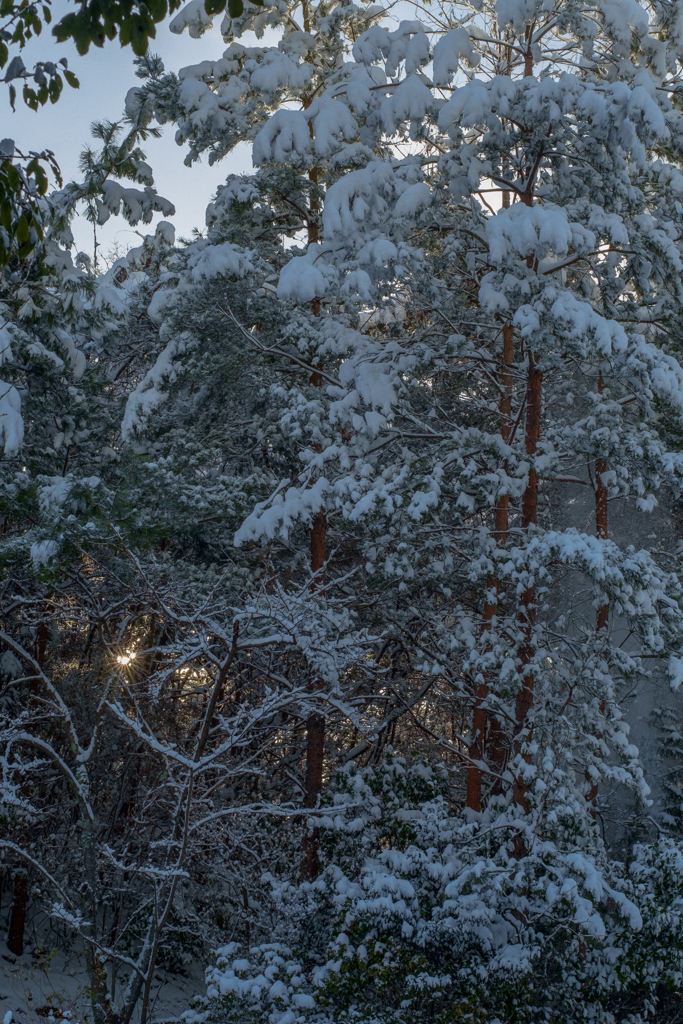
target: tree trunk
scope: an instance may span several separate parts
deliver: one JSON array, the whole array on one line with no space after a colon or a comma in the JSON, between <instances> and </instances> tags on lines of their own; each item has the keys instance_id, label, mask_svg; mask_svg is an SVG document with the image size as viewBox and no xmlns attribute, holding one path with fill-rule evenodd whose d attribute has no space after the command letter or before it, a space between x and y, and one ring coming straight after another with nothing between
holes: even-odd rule
<instances>
[{"instance_id":1,"label":"tree trunk","mask_svg":"<svg viewBox=\"0 0 683 1024\"><path fill-rule=\"evenodd\" d=\"M106 970L96 950L89 943L86 952L88 975L94 1024L109 1024L114 1018L109 1002L109 997Z\"/></svg>"},{"instance_id":2,"label":"tree trunk","mask_svg":"<svg viewBox=\"0 0 683 1024\"><path fill-rule=\"evenodd\" d=\"M84 870L84 884L82 894L82 904L84 916L89 922L84 935L84 948L88 977L91 1005L94 1024L105 1024L112 1019L112 1012L109 1003L106 971L95 945L99 938L97 889L98 883L94 828L93 824L85 815L81 821L82 847Z\"/></svg>"},{"instance_id":3,"label":"tree trunk","mask_svg":"<svg viewBox=\"0 0 683 1024\"><path fill-rule=\"evenodd\" d=\"M325 717L315 713L309 716L306 725L306 758L304 807L315 808L322 789L325 735ZM326 522L325 511L321 510L314 519L311 535L311 568L314 573L320 572L324 565L325 556ZM318 869L318 847L319 831L317 827L304 837L303 848L302 877L312 879L316 877Z\"/></svg>"},{"instance_id":4,"label":"tree trunk","mask_svg":"<svg viewBox=\"0 0 683 1024\"><path fill-rule=\"evenodd\" d=\"M37 626L36 645L36 660L41 668L45 665L47 646L49 636L49 630L48 623L45 619L41 619Z\"/></svg>"},{"instance_id":5,"label":"tree trunk","mask_svg":"<svg viewBox=\"0 0 683 1024\"><path fill-rule=\"evenodd\" d=\"M15 956L22 956L24 949L24 935L28 897L28 884L26 872L20 871L15 875L13 901L11 907L7 943L8 948Z\"/></svg>"},{"instance_id":6,"label":"tree trunk","mask_svg":"<svg viewBox=\"0 0 683 1024\"><path fill-rule=\"evenodd\" d=\"M325 735L325 717L315 713L309 716L306 725L306 758L304 808L315 808L322 789ZM325 509L321 508L314 517L310 534L311 570L315 577L313 587L324 582L323 568L325 564L327 523ZM319 859L318 855L319 831L316 827L304 837L301 878L312 879L318 874ZM308 244L315 244L319 238L319 204L316 197L311 197L308 222ZM320 373L312 372L309 382L320 388L323 382ZM312 168L309 172L309 179L315 186L318 182L318 168ZM315 316L320 316L320 299L313 299L312 310Z\"/></svg>"},{"instance_id":7,"label":"tree trunk","mask_svg":"<svg viewBox=\"0 0 683 1024\"><path fill-rule=\"evenodd\" d=\"M501 415L500 428L501 436L505 442L509 442L513 427L512 410L513 378L512 368L514 364L514 332L511 323L503 327L503 366L501 374L501 387L502 391L500 407ZM491 715L489 730L489 759L499 777L494 781L491 793L496 794L502 792L502 781L500 775L505 765L509 750L505 728L497 716ZM505 495L501 499L496 510L496 543L501 548L506 546L509 526L509 496ZM507 462L503 465L507 472Z\"/></svg>"},{"instance_id":8,"label":"tree trunk","mask_svg":"<svg viewBox=\"0 0 683 1024\"><path fill-rule=\"evenodd\" d=\"M325 723L324 716L314 713L307 719L307 746L305 790L303 805L307 808L315 808L322 789L324 759ZM319 830L315 828L304 837L303 848L302 877L311 880L315 878L318 872L319 864L318 848L319 844Z\"/></svg>"},{"instance_id":9,"label":"tree trunk","mask_svg":"<svg viewBox=\"0 0 683 1024\"><path fill-rule=\"evenodd\" d=\"M527 381L526 408L526 452L532 459L535 454L540 436L542 401L542 374L535 365L533 355L530 351ZM528 665L533 655L532 637L536 613L536 593L533 584L521 595L520 622L524 637L524 642L521 653L522 663ZM526 673L516 699L515 714L515 748L518 753L521 748L521 735L525 730L527 718L533 704L534 678L532 673ZM522 499L522 528L528 530L538 522L538 477L533 465L529 471L528 481ZM528 811L527 785L518 775L513 784L513 800Z\"/></svg>"},{"instance_id":10,"label":"tree trunk","mask_svg":"<svg viewBox=\"0 0 683 1024\"><path fill-rule=\"evenodd\" d=\"M488 696L488 687L486 682L481 682L475 692L475 701L472 717L468 754L470 759L467 778L466 803L467 808L476 812L480 812L482 808L482 775L481 762L484 760L487 718L487 711L484 704ZM494 606L487 602L484 609L484 623L490 623L494 613Z\"/></svg>"},{"instance_id":11,"label":"tree trunk","mask_svg":"<svg viewBox=\"0 0 683 1024\"><path fill-rule=\"evenodd\" d=\"M327 524L325 510L321 509L314 517L310 535L311 563L311 569L314 574L319 574L316 582L324 582L324 577L322 573L325 562L326 532Z\"/></svg>"},{"instance_id":12,"label":"tree trunk","mask_svg":"<svg viewBox=\"0 0 683 1024\"><path fill-rule=\"evenodd\" d=\"M477 813L482 810L482 772L479 762L483 761L486 754L486 738L488 714L485 705L489 691L488 685L485 680L477 687L471 727L471 740L468 752L471 761L468 767L466 806ZM503 440L508 441L511 432L512 384L512 366L514 358L514 337L512 325L504 325L503 330L503 358L500 379L501 396L499 405L500 417L500 433ZM509 495L503 495L498 501L494 516L494 537L498 548L506 545L509 517ZM488 627L493 620L498 607L497 598L500 590L498 578L494 574L487 582L488 595L494 594L493 600L487 599L483 610L484 629ZM504 756L504 746L501 742L502 732L499 721L492 716L490 724L491 738L495 737L492 748L497 767L501 769Z\"/></svg>"},{"instance_id":13,"label":"tree trunk","mask_svg":"<svg viewBox=\"0 0 683 1024\"><path fill-rule=\"evenodd\" d=\"M608 490L602 480L602 475L607 472L607 465L603 459L597 458L595 465L595 514L596 536L601 539L608 539L609 534L608 511ZM598 631L607 628L609 616L609 601L598 609L596 627ZM598 379L598 390L601 395L605 386L601 372Z\"/></svg>"}]
</instances>

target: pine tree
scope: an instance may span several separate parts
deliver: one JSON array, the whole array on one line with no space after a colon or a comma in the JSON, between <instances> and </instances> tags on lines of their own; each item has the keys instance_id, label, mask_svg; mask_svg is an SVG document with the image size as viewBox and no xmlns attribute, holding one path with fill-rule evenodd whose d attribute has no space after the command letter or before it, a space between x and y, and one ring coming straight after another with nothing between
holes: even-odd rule
<instances>
[{"instance_id":1,"label":"pine tree","mask_svg":"<svg viewBox=\"0 0 683 1024\"><path fill-rule=\"evenodd\" d=\"M681 176L680 25L674 7L631 3L458 3L391 25L374 5L279 2L228 8L223 57L167 74L157 57L139 60L140 85L125 98L130 136L102 126L103 154L85 159L86 182L52 202L86 201L97 220L121 208L145 221L164 203L149 191L132 193L110 176L150 180L138 142L153 123L176 123L190 163L206 153L214 163L242 142L252 143L255 172L226 180L207 209L207 232L176 246L166 225L102 276L73 275L63 250L45 247L45 266L60 268L60 306L96 333L108 378L90 375L99 459L109 446L105 470L65 483L12 480L13 521L23 499L36 518L14 547L33 556L21 585L44 602L22 596L4 642L18 662L41 665L46 601L75 595L73 580L89 595L72 636L97 635L96 620L134 654L129 678L118 668L105 700L112 748L143 759L136 813L159 801L149 820L167 839L147 848L125 902L144 898L146 870L165 893L137 936L135 986L145 1007L168 916L199 914L214 937L223 929L210 905L196 911L203 855L214 899L224 898L237 944L219 947L202 1019L337 1020L637 1020L667 1012L664 991L680 985L679 842L672 835L678 810L646 834L650 788L627 722L634 692L679 685L683 675L680 569L672 523L680 493L683 369L679 361ZM37 428L14 397L6 403L5 447L15 457L42 434L47 399L34 398ZM238 841L245 828L256 867L238 860L227 881L207 850ZM6 786L19 851L28 797L15 759ZM196 0L176 17L173 30L201 34L215 16ZM22 715L44 743L46 728L24 679ZM179 828L167 784L193 838L173 867ZM113 640L98 645L96 679L111 677ZM87 420L70 408L61 425L80 445ZM101 864L114 857L95 828L86 846ZM277 32L277 43L243 46L245 33ZM35 657L21 644L22 614L35 632ZM191 911L175 910L179 870ZM211 746L211 767L198 769L202 741ZM65 679L67 657L50 667Z\"/></svg>"},{"instance_id":2,"label":"pine tree","mask_svg":"<svg viewBox=\"0 0 683 1024\"><path fill-rule=\"evenodd\" d=\"M301 192L312 164L318 187L306 220L309 246L281 269L277 297L299 309L290 329L311 365L324 369L323 409L291 386L286 395L301 432L329 431L309 448L301 482L246 519L237 540L275 536L298 513L311 522L324 492L343 523L365 523L368 551L402 593L423 583L434 604L417 629L435 641L435 665L452 660L451 678L466 694L476 722L467 754L470 810L481 811L482 785L514 762L514 803L526 809L530 777L523 745L545 685L555 694L567 660L594 691L583 705L589 774L611 773L600 754L610 738L624 749L622 725L610 716L621 677L639 671L639 654L675 655L678 644L677 581L642 552L635 563L608 539L607 501L631 494L641 510L653 509L660 484L677 487L678 459L658 429L660 407L677 416L678 363L662 347L660 322L676 317L678 252L672 239L677 112L664 97L675 88L675 33L667 49L656 48L645 17L631 11L625 30L608 9L598 32L580 7L556 20L552 12L476 11L469 33L458 21L445 31L406 21L393 32L375 25L359 36L358 11L342 7L332 20L325 5L301 9L313 39L301 44L294 10L252 9L225 24L226 37L286 22L282 43L248 52L233 42L221 64L184 69L181 80L168 75L141 92L161 117L176 116L193 158L206 149L216 159L239 139L254 137L254 159L269 175L298 173ZM594 629L578 628L577 614L552 644L547 629L560 607L544 599L549 562L593 588ZM575 487L594 490L594 536L582 535L556 516L557 496ZM617 616L632 616L643 646L624 652L605 644L609 605ZM615 73L614 62L632 36L644 50ZM628 601L630 570L653 595ZM419 549L426 515L433 544L440 556ZM486 730L495 762L480 758ZM310 302L313 307L305 343L301 321ZM351 63L341 60L351 36L356 36ZM658 592L667 595L661 616L653 614ZM323 232L311 243L311 211ZM453 82L463 59L467 82ZM469 591L469 607L450 599ZM267 106L279 108L261 128ZM558 667L545 671L549 649ZM281 107L297 98L301 111Z\"/></svg>"},{"instance_id":3,"label":"pine tree","mask_svg":"<svg viewBox=\"0 0 683 1024\"><path fill-rule=\"evenodd\" d=\"M624 4L519 5L453 4L436 19L382 27L377 9L285 4L246 12L223 23L228 48L222 60L152 82L140 95L152 97L159 118L177 120L191 160L204 151L217 160L239 141L252 139L258 195L278 175L297 181L306 244L280 270L278 351L319 370L285 389L289 412L280 425L310 439L296 480L284 475L265 506L260 501L237 532L237 543L294 541L298 522L312 527L322 506L328 530L351 537L358 570L354 607L408 650L413 686L441 709L466 708L467 730L448 738L423 717L417 724L454 758L462 795L461 825L474 835L472 865L491 863L482 903L498 900L495 879L501 870L520 880L526 904L504 911L527 929L548 901L533 902L530 878L545 887L556 872L579 894L588 877L603 879L591 893L620 891L619 870L607 856L599 825L611 787L627 787L646 806L649 790L624 717L629 691L653 677L679 684L681 645L680 582L663 516L680 489L681 368L677 358L680 292L680 143L678 25L673 8ZM532 952L520 965L531 986L520 1013L553 1013L553 987L536 992ZM598 935L577 909L563 950L580 957ZM234 37L278 25L284 34L277 46L243 48ZM640 515L653 521L664 550L644 544ZM245 331L265 351L274 351L256 316ZM638 930L638 915L621 903L628 929ZM501 966L514 938L499 933Z\"/></svg>"}]
</instances>

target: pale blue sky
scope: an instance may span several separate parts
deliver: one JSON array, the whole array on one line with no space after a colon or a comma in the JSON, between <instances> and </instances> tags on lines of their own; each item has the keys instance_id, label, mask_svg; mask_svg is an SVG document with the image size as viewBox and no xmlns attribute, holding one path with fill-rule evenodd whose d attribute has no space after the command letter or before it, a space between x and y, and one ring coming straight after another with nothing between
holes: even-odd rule
<instances>
[{"instance_id":1,"label":"pale blue sky","mask_svg":"<svg viewBox=\"0 0 683 1024\"><path fill-rule=\"evenodd\" d=\"M58 44L45 30L41 37L31 42L22 55L27 66L39 59L56 60L65 55L81 83L78 91L65 86L58 103L33 112L18 101L16 113L10 109L6 87L0 91L0 137L12 137L21 150L50 148L54 151L66 181L78 175L79 151L90 142L90 123L100 119L116 120L121 114L126 93L130 87L141 84L134 74L131 47L121 48L118 41L108 42L102 50L92 46L87 56L80 57L72 44ZM175 127L171 125L162 129L162 139L150 141L147 146L148 160L154 171L157 190L176 206L175 224L177 236L189 234L194 226L204 228L204 212L213 192L229 173L249 171L251 167L250 148L244 146L211 168L205 160L188 168L184 166L185 149L177 146L174 140ZM169 32L168 21L157 27L157 39L151 41L150 51L160 54L169 70L221 56L225 47L217 27L197 41L185 33L179 36ZM117 242L124 246L140 244L134 230L121 218L112 217L106 225L98 229L98 239L104 252ZM73 225L77 248L93 253L92 227L82 218ZM56 21L70 7L63 0L55 0L53 10ZM139 225L137 230L147 234L160 217L156 216L151 226Z\"/></svg>"},{"instance_id":2,"label":"pale blue sky","mask_svg":"<svg viewBox=\"0 0 683 1024\"><path fill-rule=\"evenodd\" d=\"M95 120L116 120L121 116L126 92L141 81L134 76L133 54L130 47L122 48L116 39L99 49L91 45L89 53L81 58L72 43L58 44L47 27L41 36L32 40L21 54L28 67L38 60L57 60L64 56L81 83L78 91L65 86L58 103L31 112L18 99L16 113L11 111L6 87L0 88L0 138L11 136L22 151L48 148L54 151L66 182L78 176L78 160L81 150L91 142L90 125ZM153 171L158 192L175 204L176 213L172 220L176 228L176 237L190 236L194 227L204 228L205 210L216 188L231 173L248 173L252 169L250 145L242 144L212 168L204 159L189 168L184 165L185 149L174 142L175 125L162 127L162 139L149 141L144 148ZM157 38L150 41L150 52L161 55L167 69L176 71L185 66L207 59L218 59L226 48L218 28L222 19L219 15L215 27L199 39L192 39L186 31L180 36L169 31L169 18L157 28ZM111 217L107 224L97 229L100 252L105 254L117 244L124 248L140 244L137 232L150 233L161 216L156 215L150 225L139 225L134 230L120 217ZM93 228L83 217L72 223L77 250L93 252ZM390 21L416 17L413 7L404 0L395 0L390 5ZM53 0L52 11L55 22L74 6L66 0ZM241 40L248 45L258 44L254 35L248 32ZM263 43L272 44L276 35L269 30Z\"/></svg>"}]
</instances>

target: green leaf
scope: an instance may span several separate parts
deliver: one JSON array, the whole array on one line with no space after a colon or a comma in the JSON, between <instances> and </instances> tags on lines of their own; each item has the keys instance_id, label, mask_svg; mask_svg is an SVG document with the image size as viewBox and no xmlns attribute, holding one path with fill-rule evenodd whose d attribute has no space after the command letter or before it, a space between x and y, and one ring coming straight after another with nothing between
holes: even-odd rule
<instances>
[{"instance_id":1,"label":"green leaf","mask_svg":"<svg viewBox=\"0 0 683 1024\"><path fill-rule=\"evenodd\" d=\"M35 179L39 194L43 195L47 191L48 181L45 171L35 158L27 166L26 171L27 175L32 175Z\"/></svg>"},{"instance_id":2,"label":"green leaf","mask_svg":"<svg viewBox=\"0 0 683 1024\"><path fill-rule=\"evenodd\" d=\"M7 177L10 188L13 192L18 192L22 186L21 178L17 169L14 165L8 162L7 165Z\"/></svg>"},{"instance_id":3,"label":"green leaf","mask_svg":"<svg viewBox=\"0 0 683 1024\"><path fill-rule=\"evenodd\" d=\"M43 5L43 17L46 24L50 24L52 20L51 12L48 6Z\"/></svg>"},{"instance_id":4,"label":"green leaf","mask_svg":"<svg viewBox=\"0 0 683 1024\"><path fill-rule=\"evenodd\" d=\"M26 217L23 213L16 224L15 235L19 243L25 243L28 241L30 232L29 225Z\"/></svg>"},{"instance_id":5,"label":"green leaf","mask_svg":"<svg viewBox=\"0 0 683 1024\"><path fill-rule=\"evenodd\" d=\"M131 40L132 30L132 19L126 19L121 22L120 34L119 34L121 46L125 46L129 44Z\"/></svg>"},{"instance_id":6,"label":"green leaf","mask_svg":"<svg viewBox=\"0 0 683 1024\"><path fill-rule=\"evenodd\" d=\"M10 102L12 109L15 110L16 92L16 88L10 84L9 88L9 92Z\"/></svg>"},{"instance_id":7,"label":"green leaf","mask_svg":"<svg viewBox=\"0 0 683 1024\"><path fill-rule=\"evenodd\" d=\"M75 40L75 33L76 29L80 24L75 13L70 13L63 18L55 27L52 33L59 42L63 42L72 36Z\"/></svg>"},{"instance_id":8,"label":"green leaf","mask_svg":"<svg viewBox=\"0 0 683 1024\"><path fill-rule=\"evenodd\" d=\"M75 74L72 71L66 70L64 72L64 76L67 82L71 87L76 89L79 88L79 81Z\"/></svg>"},{"instance_id":9,"label":"green leaf","mask_svg":"<svg viewBox=\"0 0 683 1024\"><path fill-rule=\"evenodd\" d=\"M131 35L131 46L134 53L138 56L142 56L147 52L149 37L154 37L155 33L154 28L150 31L147 25L141 24L135 21Z\"/></svg>"},{"instance_id":10,"label":"green leaf","mask_svg":"<svg viewBox=\"0 0 683 1024\"><path fill-rule=\"evenodd\" d=\"M30 109L37 110L38 106L40 102L44 103L47 98L47 89L44 87L41 88L38 94L31 88L27 85L24 85L23 92L23 100ZM44 92L45 95L43 101L40 100L40 95Z\"/></svg>"},{"instance_id":11,"label":"green leaf","mask_svg":"<svg viewBox=\"0 0 683 1024\"><path fill-rule=\"evenodd\" d=\"M143 56L147 50L149 38L154 38L156 34L156 28L154 22L148 12L141 11L140 15L134 16L131 20L131 31L130 40L133 51L138 56Z\"/></svg>"},{"instance_id":12,"label":"green leaf","mask_svg":"<svg viewBox=\"0 0 683 1024\"><path fill-rule=\"evenodd\" d=\"M0 16L4 17L9 15L13 12L14 8L14 4L13 0L1 0L0 5Z\"/></svg>"},{"instance_id":13,"label":"green leaf","mask_svg":"<svg viewBox=\"0 0 683 1024\"><path fill-rule=\"evenodd\" d=\"M52 104L57 102L63 88L63 83L60 75L55 75L50 82L48 87L49 97Z\"/></svg>"},{"instance_id":14,"label":"green leaf","mask_svg":"<svg viewBox=\"0 0 683 1024\"><path fill-rule=\"evenodd\" d=\"M146 5L155 23L162 21L166 16L168 12L168 7L167 0L148 0L147 5Z\"/></svg>"},{"instance_id":15,"label":"green leaf","mask_svg":"<svg viewBox=\"0 0 683 1024\"><path fill-rule=\"evenodd\" d=\"M208 15L213 16L220 14L225 8L226 4L225 0L205 0L205 10Z\"/></svg>"},{"instance_id":16,"label":"green leaf","mask_svg":"<svg viewBox=\"0 0 683 1024\"><path fill-rule=\"evenodd\" d=\"M0 224L7 232L11 231L12 223L12 206L9 200L5 199L0 205Z\"/></svg>"},{"instance_id":17,"label":"green leaf","mask_svg":"<svg viewBox=\"0 0 683 1024\"><path fill-rule=\"evenodd\" d=\"M231 18L236 18L241 16L244 8L242 0L228 0L228 11Z\"/></svg>"}]
</instances>

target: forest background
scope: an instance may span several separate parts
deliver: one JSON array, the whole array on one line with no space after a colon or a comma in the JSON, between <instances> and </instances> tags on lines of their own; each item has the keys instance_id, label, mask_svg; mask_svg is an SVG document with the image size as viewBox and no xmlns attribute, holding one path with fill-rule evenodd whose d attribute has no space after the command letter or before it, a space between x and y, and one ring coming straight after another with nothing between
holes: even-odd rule
<instances>
[{"instance_id":1,"label":"forest background","mask_svg":"<svg viewBox=\"0 0 683 1024\"><path fill-rule=\"evenodd\" d=\"M683 11L677 2L505 0L414 6L304 0L191 0L169 13L165 1L97 0L63 9L2 0L0 56L11 129L0 143L0 500L2 511L0 614L0 850L9 1011L126 1024L182 1014L187 1022L598 1021L677 1021L683 972L680 683L683 679L682 531ZM91 144L74 165L60 143L81 89L97 110ZM137 54L132 79L118 95L119 40ZM170 16L174 42L156 47Z\"/></svg>"}]
</instances>

